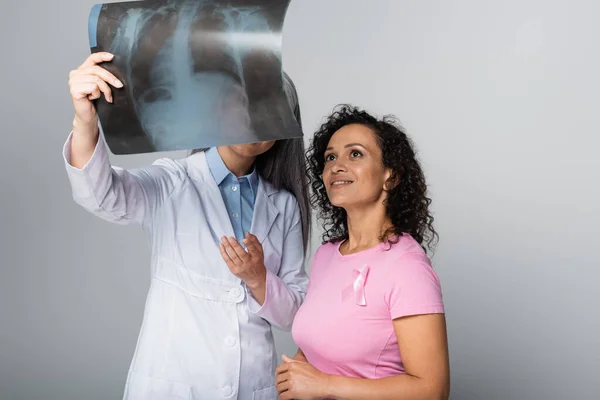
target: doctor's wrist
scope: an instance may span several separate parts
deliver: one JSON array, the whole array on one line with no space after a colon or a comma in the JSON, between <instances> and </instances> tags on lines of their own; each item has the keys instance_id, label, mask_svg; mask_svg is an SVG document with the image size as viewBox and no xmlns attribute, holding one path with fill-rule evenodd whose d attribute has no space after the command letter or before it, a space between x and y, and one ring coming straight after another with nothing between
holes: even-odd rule
<instances>
[{"instance_id":1,"label":"doctor's wrist","mask_svg":"<svg viewBox=\"0 0 600 400\"><path fill-rule=\"evenodd\" d=\"M245 283L248 288L249 289L253 292L257 291L261 291L265 289L266 285L266 270L265 273L260 275L259 277L254 278L250 280L246 280Z\"/></svg>"}]
</instances>

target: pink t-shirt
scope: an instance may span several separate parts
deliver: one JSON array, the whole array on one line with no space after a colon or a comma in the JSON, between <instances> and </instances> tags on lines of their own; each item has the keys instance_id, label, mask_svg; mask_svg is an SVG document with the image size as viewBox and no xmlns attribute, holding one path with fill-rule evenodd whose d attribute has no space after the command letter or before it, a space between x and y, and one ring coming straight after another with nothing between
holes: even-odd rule
<instances>
[{"instance_id":1,"label":"pink t-shirt","mask_svg":"<svg viewBox=\"0 0 600 400\"><path fill-rule=\"evenodd\" d=\"M402 235L398 243L390 246L385 243L354 254L342 255L339 251L340 242L322 245L314 256L306 298L296 315L292 330L293 338L310 363L321 371L329 374L372 379L402 374L404 370L393 325L393 319L411 315L444 313L440 282L430 263L429 259L418 243L410 235ZM357 284L357 291L353 284L361 274L354 270L367 271L364 285ZM361 302L360 287L364 289L364 302Z\"/></svg>"}]
</instances>

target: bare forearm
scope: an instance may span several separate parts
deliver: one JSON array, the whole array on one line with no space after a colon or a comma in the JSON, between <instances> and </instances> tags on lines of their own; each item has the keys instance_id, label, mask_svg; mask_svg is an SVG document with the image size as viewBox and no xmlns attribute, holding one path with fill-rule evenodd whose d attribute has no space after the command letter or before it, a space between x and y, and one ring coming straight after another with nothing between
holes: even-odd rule
<instances>
[{"instance_id":1,"label":"bare forearm","mask_svg":"<svg viewBox=\"0 0 600 400\"><path fill-rule=\"evenodd\" d=\"M81 169L86 165L91 158L96 147L99 137L99 131L97 121L95 119L93 123L82 123L76 117L73 122L73 134L71 144L70 160L68 160L71 165L76 168Z\"/></svg>"},{"instance_id":2,"label":"bare forearm","mask_svg":"<svg viewBox=\"0 0 600 400\"><path fill-rule=\"evenodd\" d=\"M338 376L329 376L329 381L327 387L327 392L324 397L333 398L340 400L444 400L448 399L447 389L441 384L427 381L410 375L401 375L392 377L377 379L367 379L353 378Z\"/></svg>"},{"instance_id":3,"label":"bare forearm","mask_svg":"<svg viewBox=\"0 0 600 400\"><path fill-rule=\"evenodd\" d=\"M264 304L266 297L266 272L263 277L259 278L254 281L247 281L246 284L251 293L253 298L255 299L258 304L262 306Z\"/></svg>"}]
</instances>

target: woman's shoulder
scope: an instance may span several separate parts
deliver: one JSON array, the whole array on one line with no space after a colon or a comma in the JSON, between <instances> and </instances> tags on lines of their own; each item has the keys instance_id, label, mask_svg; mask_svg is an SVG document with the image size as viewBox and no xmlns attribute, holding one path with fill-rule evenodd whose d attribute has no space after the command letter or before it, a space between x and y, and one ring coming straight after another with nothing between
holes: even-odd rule
<instances>
[{"instance_id":1,"label":"woman's shoulder","mask_svg":"<svg viewBox=\"0 0 600 400\"><path fill-rule=\"evenodd\" d=\"M337 250L339 243L325 242L320 245L315 252L312 257L311 268L311 278L314 278L320 268L327 267L334 259L334 255Z\"/></svg>"},{"instance_id":2,"label":"woman's shoulder","mask_svg":"<svg viewBox=\"0 0 600 400\"><path fill-rule=\"evenodd\" d=\"M431 260L421 245L409 234L403 234L397 237L397 242L391 244L387 251L382 251L381 254L385 260L385 264L391 266L394 270L398 271L404 268L418 267L431 267Z\"/></svg>"},{"instance_id":3,"label":"woman's shoulder","mask_svg":"<svg viewBox=\"0 0 600 400\"><path fill-rule=\"evenodd\" d=\"M339 243L329 242L324 242L317 248L312 257L312 263L322 264L326 258L330 262L335 252L337 251Z\"/></svg>"},{"instance_id":4,"label":"woman's shoulder","mask_svg":"<svg viewBox=\"0 0 600 400\"><path fill-rule=\"evenodd\" d=\"M330 241L328 242L322 243L318 248L315 253L315 257L325 255L331 254L337 251L340 243L338 242L334 242Z\"/></svg>"},{"instance_id":5,"label":"woman's shoulder","mask_svg":"<svg viewBox=\"0 0 600 400\"><path fill-rule=\"evenodd\" d=\"M420 255L427 256L425 251L419 242L418 242L409 234L405 233L397 237L397 243L392 245L391 250L395 256L401 257L407 255Z\"/></svg>"}]
</instances>

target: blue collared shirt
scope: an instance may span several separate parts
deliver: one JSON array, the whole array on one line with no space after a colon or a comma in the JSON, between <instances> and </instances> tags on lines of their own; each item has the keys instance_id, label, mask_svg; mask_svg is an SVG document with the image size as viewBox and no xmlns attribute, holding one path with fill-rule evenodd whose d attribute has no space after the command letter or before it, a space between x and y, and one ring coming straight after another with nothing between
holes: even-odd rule
<instances>
[{"instance_id":1,"label":"blue collared shirt","mask_svg":"<svg viewBox=\"0 0 600 400\"><path fill-rule=\"evenodd\" d=\"M258 184L258 175L255 168L248 174L238 178L232 172L228 170L218 152L214 146L205 152L207 162L211 173L220 190L237 240L240 243L245 236L245 232L250 232Z\"/></svg>"}]
</instances>

